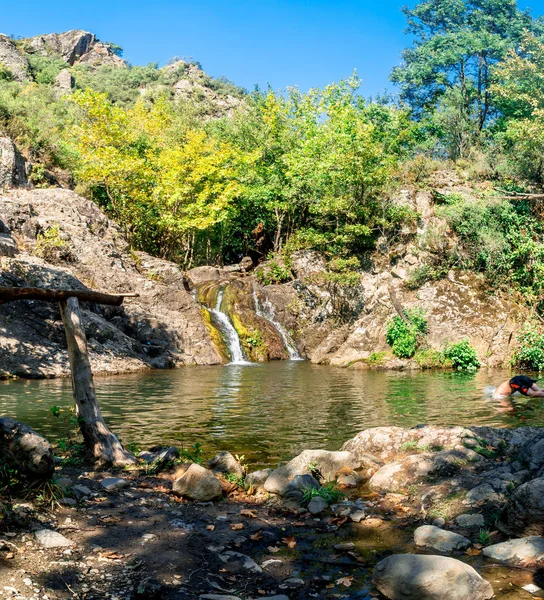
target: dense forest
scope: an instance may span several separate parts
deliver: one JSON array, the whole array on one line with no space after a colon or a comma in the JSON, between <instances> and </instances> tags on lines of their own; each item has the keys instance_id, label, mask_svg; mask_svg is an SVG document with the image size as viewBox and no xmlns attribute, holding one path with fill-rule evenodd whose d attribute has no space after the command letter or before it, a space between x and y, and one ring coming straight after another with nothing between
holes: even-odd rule
<instances>
[{"instance_id":1,"label":"dense forest","mask_svg":"<svg viewBox=\"0 0 544 600\"><path fill-rule=\"evenodd\" d=\"M366 99L359 93L360 81L356 73L323 89L275 91L271 89L247 92L224 79L209 78L197 63L174 58L167 67L76 64L70 68L75 87L60 94L55 78L68 65L59 57L28 52L24 40L13 40L29 61L33 81L17 82L6 66L0 72L0 127L13 139L32 163L31 182L38 187L60 182L93 199L119 223L134 247L177 262L184 268L202 264L229 263L249 254L256 262L268 258L272 261L265 277L274 282L287 278L290 252L307 248L319 250L329 258L332 271L347 279L380 239L390 239L406 223L417 221L418 213L394 201L401 186L423 186L431 172L446 168L464 172L468 180L492 182L476 203L455 194L435 199L449 227L427 233L433 258L414 275L412 285L443 277L448 269L458 267L483 272L493 285L515 286L539 309L544 282L544 234L539 193L544 182L544 21L518 9L515 0L426 0L404 11L412 41L391 76L397 96ZM460 244L445 243L452 232L458 236ZM178 93L182 80L192 93Z\"/></svg>"}]
</instances>

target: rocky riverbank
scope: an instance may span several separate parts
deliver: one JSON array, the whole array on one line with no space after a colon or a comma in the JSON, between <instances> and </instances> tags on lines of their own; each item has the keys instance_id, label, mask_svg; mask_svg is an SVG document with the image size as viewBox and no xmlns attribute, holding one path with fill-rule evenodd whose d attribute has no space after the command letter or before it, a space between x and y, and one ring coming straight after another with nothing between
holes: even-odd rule
<instances>
[{"instance_id":1,"label":"rocky riverbank","mask_svg":"<svg viewBox=\"0 0 544 600\"><path fill-rule=\"evenodd\" d=\"M285 359L298 354L320 364L363 369L417 369L425 366L414 360L395 358L385 340L387 324L396 313L391 293L404 308L421 308L428 322L426 349L439 353L445 344L467 338L485 366L498 366L508 363L515 346L516 333L529 316L526 307L514 297L491 291L472 273L451 271L445 279L425 283L419 290L411 290L404 284L412 271L420 264L426 253L414 243L413 231L395 250L393 263L378 252L361 272L359 284L346 301L351 312L349 318L339 318L333 306L341 300L328 282L326 260L311 250L292 254L289 281L272 285L245 270L252 267L246 263L225 267L199 267L183 273L176 264L131 249L121 230L93 203L64 188L43 189L14 189L3 194L0 206L0 285L83 289L88 288L109 292L133 292L140 296L127 299L122 307L107 307L91 304L82 306L93 372L111 374L147 369L227 363L232 358L223 332L211 313L221 291L223 311L236 331L246 360L257 361ZM33 301L23 301L0 306L0 377L52 377L68 375L65 337L57 306ZM433 221L432 194L418 191L410 201L426 223Z\"/></svg>"},{"instance_id":2,"label":"rocky riverbank","mask_svg":"<svg viewBox=\"0 0 544 600\"><path fill-rule=\"evenodd\" d=\"M415 428L374 428L359 433L339 451L308 450L276 469L255 472L226 452L206 461L198 454L192 464L175 449L141 452L141 463L135 470L116 472L86 470L73 455L59 462L53 485L41 487L38 495L17 498L17 483L11 487L12 503L3 505L0 544L0 589L7 598L169 598L213 600L264 598L299 600L309 598L470 599L542 597L541 567L544 554L544 478L544 431L538 428L501 429L420 426Z\"/></svg>"}]
</instances>

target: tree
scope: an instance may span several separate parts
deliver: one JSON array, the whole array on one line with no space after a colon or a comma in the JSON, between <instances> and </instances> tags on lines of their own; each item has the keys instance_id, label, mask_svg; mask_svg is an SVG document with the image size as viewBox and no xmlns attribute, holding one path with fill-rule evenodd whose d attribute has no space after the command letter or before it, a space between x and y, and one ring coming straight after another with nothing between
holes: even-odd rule
<instances>
[{"instance_id":1,"label":"tree","mask_svg":"<svg viewBox=\"0 0 544 600\"><path fill-rule=\"evenodd\" d=\"M505 57L509 50L517 46L526 30L543 33L543 23L539 20L533 20L528 12L517 10L516 0L423 0L412 9L403 8L408 24L407 32L414 36L414 45L403 52L403 65L392 70L391 80L400 85L402 98L410 105L418 118L437 107L446 94L449 105L455 100L457 116L465 125L469 123L477 136L492 117L494 111L490 86L492 82L492 66ZM451 152L453 158L460 154L462 148L458 147Z\"/></svg>"}]
</instances>

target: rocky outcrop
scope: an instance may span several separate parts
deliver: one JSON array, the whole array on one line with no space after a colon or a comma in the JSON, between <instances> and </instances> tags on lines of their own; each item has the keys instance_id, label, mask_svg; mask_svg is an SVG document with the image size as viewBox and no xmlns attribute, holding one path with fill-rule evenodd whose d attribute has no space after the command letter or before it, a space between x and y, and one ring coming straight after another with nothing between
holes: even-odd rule
<instances>
[{"instance_id":1,"label":"rocky outcrop","mask_svg":"<svg viewBox=\"0 0 544 600\"><path fill-rule=\"evenodd\" d=\"M536 535L541 537L544 533L544 478L537 478L523 484L517 489L509 500L502 513L498 524L501 529L510 535L527 536Z\"/></svg>"},{"instance_id":2,"label":"rocky outcrop","mask_svg":"<svg viewBox=\"0 0 544 600\"><path fill-rule=\"evenodd\" d=\"M131 251L118 228L92 203L67 190L46 189L41 190L15 190L4 195L0 207L0 220L26 249L13 257L1 257L0 286L34 286L82 289L86 287L111 292L136 292L140 296L136 299L126 301L123 307L105 307L87 304L81 307L89 344L91 364L95 372L122 372L189 364L217 364L223 362L202 320L199 306L185 286L182 273L175 264ZM68 374L68 363L64 333L57 307L46 303L24 301L1 305L0 310L0 369L6 373L30 377L48 377Z\"/></svg>"},{"instance_id":3,"label":"rocky outcrop","mask_svg":"<svg viewBox=\"0 0 544 600\"><path fill-rule=\"evenodd\" d=\"M66 32L47 34L24 39L22 43L25 51L30 54L35 53L50 56L59 56L70 65L81 63L94 65L105 64L122 67L126 66L125 62L113 52L110 46L99 41L94 34L83 30L71 30Z\"/></svg>"},{"instance_id":4,"label":"rocky outcrop","mask_svg":"<svg viewBox=\"0 0 544 600\"><path fill-rule=\"evenodd\" d=\"M26 162L11 139L7 137L0 137L0 190L3 188L22 187L27 184Z\"/></svg>"},{"instance_id":5,"label":"rocky outcrop","mask_svg":"<svg viewBox=\"0 0 544 600\"><path fill-rule=\"evenodd\" d=\"M495 595L490 584L486 581L471 567L456 559L440 556L429 556L406 554L390 556L378 563L373 573L373 579L376 586L385 597L392 600L489 600Z\"/></svg>"},{"instance_id":6,"label":"rocky outcrop","mask_svg":"<svg viewBox=\"0 0 544 600\"><path fill-rule=\"evenodd\" d=\"M0 64L14 80L22 82L30 79L28 60L20 53L12 39L5 35L0 34Z\"/></svg>"}]
</instances>

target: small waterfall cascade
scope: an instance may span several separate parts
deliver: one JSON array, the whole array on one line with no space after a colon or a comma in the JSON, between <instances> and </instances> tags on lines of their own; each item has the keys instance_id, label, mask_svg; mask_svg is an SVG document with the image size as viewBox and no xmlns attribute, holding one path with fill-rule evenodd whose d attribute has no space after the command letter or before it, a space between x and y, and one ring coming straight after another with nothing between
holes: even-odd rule
<instances>
[{"instance_id":1,"label":"small waterfall cascade","mask_svg":"<svg viewBox=\"0 0 544 600\"><path fill-rule=\"evenodd\" d=\"M270 322L279 333L288 352L290 360L303 360L298 351L291 337L285 328L275 318L275 313L273 305L266 299L262 304L257 295L255 289L253 289L253 296L256 314Z\"/></svg>"},{"instance_id":2,"label":"small waterfall cascade","mask_svg":"<svg viewBox=\"0 0 544 600\"><path fill-rule=\"evenodd\" d=\"M240 342L240 339L236 330L225 313L221 309L222 300L223 300L224 291L222 288L218 293L215 308L208 310L215 318L225 336L225 341L228 347L231 357L231 364L251 364L243 358L244 357Z\"/></svg>"}]
</instances>

